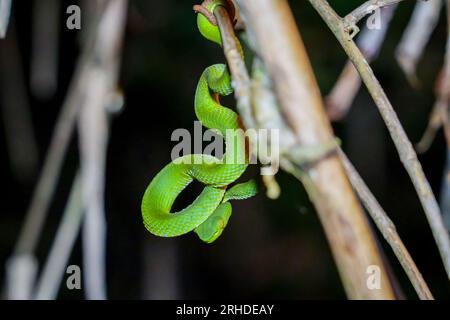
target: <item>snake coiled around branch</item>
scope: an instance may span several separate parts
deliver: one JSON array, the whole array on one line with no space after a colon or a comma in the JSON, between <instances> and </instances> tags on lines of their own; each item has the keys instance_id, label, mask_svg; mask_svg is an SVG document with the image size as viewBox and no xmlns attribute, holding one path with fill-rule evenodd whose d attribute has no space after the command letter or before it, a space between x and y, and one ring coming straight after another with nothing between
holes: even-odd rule
<instances>
[{"instance_id":1,"label":"snake coiled around branch","mask_svg":"<svg viewBox=\"0 0 450 320\"><path fill-rule=\"evenodd\" d=\"M195 230L201 240L210 243L215 241L222 233L233 211L229 200L249 198L257 193L257 186L253 180L235 185L228 189L229 185L235 182L244 172L248 165L248 159L245 139L240 135L229 135L230 131L237 132L240 128L238 116L234 111L220 104L219 96L224 96L232 93L231 79L226 64L215 64L205 69L199 80L195 95L195 114L205 128L212 129L224 137L226 148L226 154L220 159L209 155L197 154L186 155L175 160L164 167L153 179L146 190L142 202L142 214L144 225L149 232L155 235L165 237L176 237ZM222 46L220 31L214 20L214 9L218 6L224 6L231 11L229 0L206 0L202 5L193 7L198 12L197 23L200 33L207 39ZM194 202L179 212L170 212L177 197L194 179L205 185L204 189Z\"/></svg>"}]
</instances>

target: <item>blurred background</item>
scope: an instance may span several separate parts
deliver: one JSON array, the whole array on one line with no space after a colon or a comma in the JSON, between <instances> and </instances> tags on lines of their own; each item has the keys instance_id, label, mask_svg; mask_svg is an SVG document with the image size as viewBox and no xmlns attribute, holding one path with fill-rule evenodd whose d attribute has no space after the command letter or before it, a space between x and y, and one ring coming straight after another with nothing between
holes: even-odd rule
<instances>
[{"instance_id":1,"label":"blurred background","mask_svg":"<svg viewBox=\"0 0 450 320\"><path fill-rule=\"evenodd\" d=\"M194 233L171 239L158 238L148 233L142 223L140 210L141 198L149 182L170 160L171 151L176 142L171 142L171 132L180 127L193 132L195 116L193 105L195 87L204 67L226 60L220 48L202 38L196 27L196 17L191 7L197 1L179 1L133 0L129 2L119 83L125 99L123 109L112 117L106 166L105 210L107 227L106 254L107 296L112 299L176 299L227 298L342 299L345 295L324 232L302 186L292 177L282 172L276 176L283 192L278 200L268 200L263 193L251 199L233 203L234 213L223 236L212 245L203 244ZM6 37L0 41L0 122L0 165L3 189L0 205L0 284L5 292L6 263L17 241L35 185L78 59L85 26L89 18L84 15L88 1L45 0L33 1L15 0L12 5L11 18ZM361 88L347 117L334 125L336 135L342 139L344 149L397 227L399 233L436 298L450 298L450 291L446 275L424 214L414 190L375 106L366 90ZM433 86L444 59L447 27L443 13L418 66L419 88L411 87L394 58L394 52L412 12L414 5L405 1L397 9L378 59L372 65L412 142L417 142L425 129L435 99ZM290 1L294 13L323 95L330 92L346 62L345 54L322 20L307 1ZM75 133L68 150L47 219L36 250L39 269L47 257L61 219L79 163L78 138ZM439 196L447 146L440 132L428 152L419 157L435 193ZM379 242L402 297L415 299L416 295L401 267L382 237L377 233ZM74 3L81 7L82 30L68 30L66 8ZM329 1L342 16L363 2L356 0ZM68 299L84 299L84 290L67 290L64 279L57 298ZM203 187L195 184L177 201L180 208L191 202ZM79 235L68 263L82 266L82 241ZM36 43L46 43L48 51L36 58ZM257 167L247 174L257 176ZM227 99L228 106L234 104L233 99ZM44 68L44 78L38 78Z\"/></svg>"}]
</instances>

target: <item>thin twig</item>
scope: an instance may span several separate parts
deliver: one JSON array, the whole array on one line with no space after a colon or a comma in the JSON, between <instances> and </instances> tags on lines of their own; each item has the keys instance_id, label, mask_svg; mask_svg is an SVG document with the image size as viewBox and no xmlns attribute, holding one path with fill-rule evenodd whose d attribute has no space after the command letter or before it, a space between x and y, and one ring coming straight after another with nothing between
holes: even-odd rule
<instances>
[{"instance_id":1,"label":"thin twig","mask_svg":"<svg viewBox=\"0 0 450 320\"><path fill-rule=\"evenodd\" d=\"M441 103L438 101L436 101L432 108L428 121L427 126L421 138L417 144L416 142L415 148L419 154L424 153L429 149L435 138L437 131L441 128L443 124Z\"/></svg>"},{"instance_id":2,"label":"thin twig","mask_svg":"<svg viewBox=\"0 0 450 320\"><path fill-rule=\"evenodd\" d=\"M56 298L59 288L67 267L67 263L69 259L80 228L83 215L81 196L81 185L78 172L73 183L67 204L63 214L62 219L51 248L46 262L43 267L43 271L37 284L36 291L33 298L39 300L52 300Z\"/></svg>"},{"instance_id":3,"label":"thin twig","mask_svg":"<svg viewBox=\"0 0 450 320\"><path fill-rule=\"evenodd\" d=\"M347 114L361 86L361 80L357 71L351 62L348 60L338 80L329 94L326 99L327 113L332 121L338 121L343 119ZM382 8L380 16L381 24L380 29L371 29L366 25L356 40L358 46L363 53L369 64L376 59L383 43L392 18L397 7L396 3L394 5Z\"/></svg>"},{"instance_id":4,"label":"thin twig","mask_svg":"<svg viewBox=\"0 0 450 320\"><path fill-rule=\"evenodd\" d=\"M432 0L425 2L417 2L411 18L396 50L396 58L400 66L406 75L408 80L413 87L419 87L420 82L416 74L416 66L433 31L438 23L442 6L442 0Z\"/></svg>"},{"instance_id":5,"label":"thin twig","mask_svg":"<svg viewBox=\"0 0 450 320\"><path fill-rule=\"evenodd\" d=\"M106 109L105 105L107 96L111 91L109 82L110 70L97 70L91 73L89 89L86 93L86 102L83 104L79 119L81 176L83 193L82 202L86 212L85 220L83 224L83 265L84 265L86 297L90 299L106 299L106 280L105 267L106 251L105 247L106 239L106 220L104 206L104 190L106 157L108 134Z\"/></svg>"},{"instance_id":6,"label":"thin twig","mask_svg":"<svg viewBox=\"0 0 450 320\"><path fill-rule=\"evenodd\" d=\"M344 24L347 31L353 33L353 37L356 33L352 32L352 29L360 30L355 25L366 16L373 13L376 10L378 10L386 6L389 6L395 4L405 0L370 0L365 2L355 9L352 12L345 16L344 20Z\"/></svg>"},{"instance_id":7,"label":"thin twig","mask_svg":"<svg viewBox=\"0 0 450 320\"><path fill-rule=\"evenodd\" d=\"M413 183L423 207L442 258L449 280L450 278L450 243L449 236L443 222L439 207L430 185L426 178L421 165L413 148L391 104L384 91L364 57L346 30L343 19L339 17L326 0L309 0L322 17L341 44L347 54L354 64L377 106L386 124L398 151L401 160Z\"/></svg>"},{"instance_id":8,"label":"thin twig","mask_svg":"<svg viewBox=\"0 0 450 320\"><path fill-rule=\"evenodd\" d=\"M427 285L405 246L402 241L398 233L394 224L380 205L358 173L342 150L339 150L339 154L345 167L350 180L359 197L378 228L391 247L414 287L420 299L427 300L432 300L433 297Z\"/></svg>"},{"instance_id":9,"label":"thin twig","mask_svg":"<svg viewBox=\"0 0 450 320\"><path fill-rule=\"evenodd\" d=\"M236 41L236 37L233 25L227 11L224 7L220 6L216 8L214 13L220 28L224 52L228 62L228 65L233 76L233 80L232 84L237 102L237 107L241 118L246 128L254 128L254 121L251 113L250 100L250 96L251 84L249 75L246 68L245 63L241 55L239 46Z\"/></svg>"}]
</instances>

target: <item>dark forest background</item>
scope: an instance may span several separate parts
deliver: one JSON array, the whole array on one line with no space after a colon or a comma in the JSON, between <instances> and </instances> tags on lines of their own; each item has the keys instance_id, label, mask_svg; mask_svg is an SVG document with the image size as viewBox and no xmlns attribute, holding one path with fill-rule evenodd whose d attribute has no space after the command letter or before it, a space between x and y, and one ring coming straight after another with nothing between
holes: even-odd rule
<instances>
[{"instance_id":1,"label":"dark forest background","mask_svg":"<svg viewBox=\"0 0 450 320\"><path fill-rule=\"evenodd\" d=\"M199 77L205 67L225 60L220 48L202 38L196 27L196 18L192 8L194 1L177 1L135 0L130 2L120 81L126 100L125 108L112 121L107 168L106 203L108 229L107 282L109 299L192 298L321 298L332 299L345 298L337 270L318 218L301 185L292 177L282 172L276 176L283 190L279 200L269 200L261 193L252 199L233 203L234 213L224 235L213 245L205 245L193 234L173 239L160 239L148 233L141 222L140 205L143 192L153 176L169 162L172 147L176 144L170 140L172 130L185 128L193 132L194 111L193 106L194 91ZM363 87L345 120L334 125L335 132L343 141L344 149L392 219L436 298L450 298L447 278L425 217L412 185L400 162L395 149L374 104ZM433 86L444 57L446 34L446 21L442 18L419 65L418 72L422 85L418 90L411 87L394 59L394 51L411 14L413 3L404 2L398 9L379 57L373 64L374 70L392 102L411 140L417 142L425 129L434 99ZM18 42L18 55L25 81L25 97L28 101L37 144L40 167L51 137L54 125L78 56L80 31L65 28L66 17L65 8L71 4L84 5L76 1L62 1L59 27L58 86L55 94L44 99L33 95L29 88L31 40L33 1L20 0L15 2L8 37L15 36ZM12 170L4 130L0 130L0 167L3 190L0 205L0 284L4 285L5 263L17 239L37 176L37 170L18 177ZM332 87L346 61L346 56L325 24L307 1L290 1L322 92L325 96ZM78 163L77 141L74 137L63 171L58 188L38 251L39 262L44 261L58 225ZM431 148L420 160L437 196L440 190L445 154L445 140L439 133ZM378 233L379 244L405 298L417 298L412 287L390 249ZM329 1L340 14L345 14L362 2L357 0ZM59 296L64 299L83 299L83 291L62 289ZM81 265L81 241L79 240L69 263ZM181 199L180 206L185 205L201 190L201 186L193 186L188 194ZM0 72L6 80L13 76L4 68ZM4 45L0 39L0 50L4 50Z\"/></svg>"}]
</instances>

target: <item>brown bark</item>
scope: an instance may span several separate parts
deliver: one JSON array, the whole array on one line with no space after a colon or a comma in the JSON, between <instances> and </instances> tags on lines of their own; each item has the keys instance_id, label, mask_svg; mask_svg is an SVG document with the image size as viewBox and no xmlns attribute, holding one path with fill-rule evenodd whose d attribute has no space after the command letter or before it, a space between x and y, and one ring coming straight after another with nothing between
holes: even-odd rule
<instances>
[{"instance_id":1,"label":"brown bark","mask_svg":"<svg viewBox=\"0 0 450 320\"><path fill-rule=\"evenodd\" d=\"M286 120L296 134L299 145L307 146L324 144L334 138L333 132L325 112L322 99L304 46L288 3L284 0L236 0L250 35L254 38L260 55L264 62L272 79L282 112ZM393 299L394 295L366 219L352 189L338 156L334 155L321 160L307 169L307 174L311 178L313 190L309 189L310 196L316 208L326 233L348 297L352 299ZM370 290L367 285L367 268L372 265L380 267L381 287L377 290Z\"/></svg>"}]
</instances>

